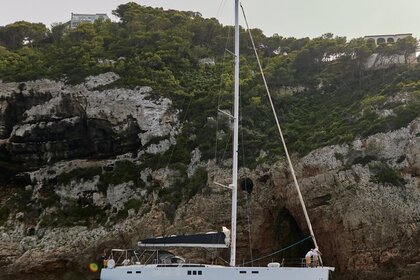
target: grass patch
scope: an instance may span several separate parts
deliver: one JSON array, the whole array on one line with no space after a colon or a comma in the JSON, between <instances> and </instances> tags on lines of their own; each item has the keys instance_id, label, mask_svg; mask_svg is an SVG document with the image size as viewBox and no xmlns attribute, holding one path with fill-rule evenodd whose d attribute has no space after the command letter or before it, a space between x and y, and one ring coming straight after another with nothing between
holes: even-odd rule
<instances>
[{"instance_id":1,"label":"grass patch","mask_svg":"<svg viewBox=\"0 0 420 280\"><path fill-rule=\"evenodd\" d=\"M167 203L164 210L166 214L170 219L174 218L174 215L177 208L182 201L191 199L194 196L207 185L208 174L205 168L198 168L194 174L194 175L189 178L182 176L176 180L172 188L164 188L160 189L158 195L160 200Z\"/></svg>"},{"instance_id":2,"label":"grass patch","mask_svg":"<svg viewBox=\"0 0 420 280\"><path fill-rule=\"evenodd\" d=\"M10 212L9 208L5 207L1 207L3 208L0 208L0 226L4 225L4 224L7 220L9 216Z\"/></svg>"},{"instance_id":3,"label":"grass patch","mask_svg":"<svg viewBox=\"0 0 420 280\"><path fill-rule=\"evenodd\" d=\"M393 169L388 165L384 163L380 163L372 166L371 165L371 169L375 175L374 176L374 182L384 184L388 184L399 187L403 187L406 183L406 181Z\"/></svg>"},{"instance_id":4,"label":"grass patch","mask_svg":"<svg viewBox=\"0 0 420 280\"><path fill-rule=\"evenodd\" d=\"M353 165L358 164L365 165L373 161L377 160L377 157L373 155L366 155L364 156L355 158L352 163Z\"/></svg>"},{"instance_id":5,"label":"grass patch","mask_svg":"<svg viewBox=\"0 0 420 280\"><path fill-rule=\"evenodd\" d=\"M126 219L128 216L128 212L130 209L134 209L137 213L143 203L141 200L137 199L130 199L124 204L124 208L119 211L118 212L115 218L115 220L117 220Z\"/></svg>"},{"instance_id":6,"label":"grass patch","mask_svg":"<svg viewBox=\"0 0 420 280\"><path fill-rule=\"evenodd\" d=\"M69 184L72 180L79 181L87 181L92 179L96 176L101 174L102 172L102 168L100 167L91 167L87 168L78 168L74 169L69 172L65 173L62 173L56 177L57 183L59 185L65 185Z\"/></svg>"},{"instance_id":7,"label":"grass patch","mask_svg":"<svg viewBox=\"0 0 420 280\"><path fill-rule=\"evenodd\" d=\"M105 194L110 184L111 185L117 185L126 182L133 181L135 186L138 187L142 185L143 183L140 178L140 170L139 166L134 163L130 161L125 160L121 161L115 163L114 171L103 173L100 177L98 187L99 191Z\"/></svg>"},{"instance_id":8,"label":"grass patch","mask_svg":"<svg viewBox=\"0 0 420 280\"><path fill-rule=\"evenodd\" d=\"M97 206L89 204L84 206L80 205L75 201L71 201L70 205L58 210L56 213L44 216L40 223L44 226L49 226L53 227L62 226L73 226L78 225L89 226L106 222L106 217L105 213L103 209Z\"/></svg>"}]
</instances>

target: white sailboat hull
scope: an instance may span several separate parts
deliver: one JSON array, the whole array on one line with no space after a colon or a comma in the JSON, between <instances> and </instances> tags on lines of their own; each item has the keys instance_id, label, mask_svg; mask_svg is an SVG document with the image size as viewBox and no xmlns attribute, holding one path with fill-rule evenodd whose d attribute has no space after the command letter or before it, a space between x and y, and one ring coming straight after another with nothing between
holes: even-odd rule
<instances>
[{"instance_id":1,"label":"white sailboat hull","mask_svg":"<svg viewBox=\"0 0 420 280\"><path fill-rule=\"evenodd\" d=\"M133 280L137 279L154 280L192 280L196 279L203 280L328 280L330 273L335 268L327 267L308 268L306 267L230 267L216 266L194 267L184 267L180 266L172 267L158 267L155 265L132 265L117 267L112 269L106 268L102 269L101 274L101 280Z\"/></svg>"}]
</instances>

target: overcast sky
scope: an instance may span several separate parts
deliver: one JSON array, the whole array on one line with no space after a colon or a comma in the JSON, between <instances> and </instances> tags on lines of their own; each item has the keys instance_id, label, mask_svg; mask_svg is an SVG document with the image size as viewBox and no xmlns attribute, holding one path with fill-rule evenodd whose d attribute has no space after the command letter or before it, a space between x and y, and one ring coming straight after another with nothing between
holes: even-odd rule
<instances>
[{"instance_id":1,"label":"overcast sky","mask_svg":"<svg viewBox=\"0 0 420 280\"><path fill-rule=\"evenodd\" d=\"M277 32L280 36L306 37L316 37L328 32L351 38L377 34L414 33L412 34L420 39L420 0L242 0L248 19L251 28L261 28L268 37ZM71 12L78 13L106 13L111 16L111 11L119 5L131 1L119 0L0 0L0 26L20 20L24 20L32 22L42 22L48 26L55 22L65 22L69 20ZM143 5L181 10L198 11L205 17L215 17L224 24L232 25L232 14L233 0L137 0L136 2Z\"/></svg>"}]
</instances>

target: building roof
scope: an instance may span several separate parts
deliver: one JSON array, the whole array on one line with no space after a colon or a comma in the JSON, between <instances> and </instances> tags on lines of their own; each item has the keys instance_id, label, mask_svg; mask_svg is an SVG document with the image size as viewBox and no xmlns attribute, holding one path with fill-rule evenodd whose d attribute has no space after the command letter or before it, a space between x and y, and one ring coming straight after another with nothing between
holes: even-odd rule
<instances>
[{"instance_id":1,"label":"building roof","mask_svg":"<svg viewBox=\"0 0 420 280\"><path fill-rule=\"evenodd\" d=\"M90 14L83 14L71 13L72 16L104 16L108 17L106 13L102 13Z\"/></svg>"},{"instance_id":2,"label":"building roof","mask_svg":"<svg viewBox=\"0 0 420 280\"><path fill-rule=\"evenodd\" d=\"M365 38L369 38L384 37L388 37L405 36L412 36L412 33L402 33L398 34L393 34L377 35L369 35L363 37Z\"/></svg>"}]
</instances>

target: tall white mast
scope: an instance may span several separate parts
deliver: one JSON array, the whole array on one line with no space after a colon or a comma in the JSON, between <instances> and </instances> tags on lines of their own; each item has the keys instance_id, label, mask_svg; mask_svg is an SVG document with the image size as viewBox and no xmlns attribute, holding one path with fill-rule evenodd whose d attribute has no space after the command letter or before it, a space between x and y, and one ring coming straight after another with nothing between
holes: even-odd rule
<instances>
[{"instance_id":1,"label":"tall white mast","mask_svg":"<svg viewBox=\"0 0 420 280\"><path fill-rule=\"evenodd\" d=\"M234 53L235 55L234 59L235 63L234 80L234 113L233 142L233 157L232 178L232 182L231 186L232 190L232 206L231 229L231 245L230 266L236 266L236 239L237 207L237 192L238 170L238 138L239 116L239 18L239 0L235 0L235 49Z\"/></svg>"}]
</instances>

